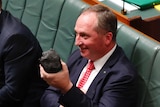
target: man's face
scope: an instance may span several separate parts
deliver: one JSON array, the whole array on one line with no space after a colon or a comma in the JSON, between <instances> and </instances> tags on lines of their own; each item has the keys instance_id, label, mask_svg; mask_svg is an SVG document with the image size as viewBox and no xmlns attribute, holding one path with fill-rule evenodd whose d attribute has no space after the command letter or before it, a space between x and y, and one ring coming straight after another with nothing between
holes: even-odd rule
<instances>
[{"instance_id":1,"label":"man's face","mask_svg":"<svg viewBox=\"0 0 160 107\"><path fill-rule=\"evenodd\" d=\"M80 51L82 56L92 60L95 60L99 58L103 55L104 55L104 52L106 49L105 50L106 46L106 38L105 36L101 34L96 32L95 30L95 26L97 26L97 19L96 14L92 12L93 13L88 13L80 15L78 19L77 20L75 27L76 36L75 45L79 47Z\"/></svg>"}]
</instances>

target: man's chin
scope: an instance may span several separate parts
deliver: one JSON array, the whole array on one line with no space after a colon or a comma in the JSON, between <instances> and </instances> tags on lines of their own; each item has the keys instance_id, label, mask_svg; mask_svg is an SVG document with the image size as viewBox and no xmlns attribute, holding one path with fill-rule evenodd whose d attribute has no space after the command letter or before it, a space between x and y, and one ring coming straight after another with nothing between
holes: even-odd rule
<instances>
[{"instance_id":1,"label":"man's chin","mask_svg":"<svg viewBox=\"0 0 160 107\"><path fill-rule=\"evenodd\" d=\"M87 56L86 51L80 51L81 56L87 58Z\"/></svg>"}]
</instances>

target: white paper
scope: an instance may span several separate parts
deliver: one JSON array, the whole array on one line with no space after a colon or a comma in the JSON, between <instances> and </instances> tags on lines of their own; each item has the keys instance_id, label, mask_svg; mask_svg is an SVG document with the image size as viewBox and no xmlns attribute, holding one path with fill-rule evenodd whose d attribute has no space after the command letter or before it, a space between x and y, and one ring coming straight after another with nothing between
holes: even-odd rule
<instances>
[{"instance_id":1,"label":"white paper","mask_svg":"<svg viewBox=\"0 0 160 107\"><path fill-rule=\"evenodd\" d=\"M133 5L126 2L124 2L124 9L128 11L138 10L140 8L137 6ZM119 6L123 8L123 1L121 0L109 0L109 1L114 3Z\"/></svg>"}]
</instances>

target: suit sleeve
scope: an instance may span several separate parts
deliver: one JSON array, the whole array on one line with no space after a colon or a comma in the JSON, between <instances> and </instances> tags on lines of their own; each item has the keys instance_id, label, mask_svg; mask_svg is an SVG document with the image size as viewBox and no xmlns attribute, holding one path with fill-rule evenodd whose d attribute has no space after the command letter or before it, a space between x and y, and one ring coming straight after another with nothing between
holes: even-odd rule
<instances>
[{"instance_id":1,"label":"suit sleeve","mask_svg":"<svg viewBox=\"0 0 160 107\"><path fill-rule=\"evenodd\" d=\"M57 89L51 86L49 86L45 91L42 97L41 96L41 100L40 103L41 107L59 107L60 105L58 102L59 98L61 94L61 92Z\"/></svg>"},{"instance_id":2,"label":"suit sleeve","mask_svg":"<svg viewBox=\"0 0 160 107\"><path fill-rule=\"evenodd\" d=\"M85 94L79 89L75 86L74 86L65 94L60 97L59 101L62 105L72 107L135 107L136 97L136 85L137 83L136 74L134 70L129 64L127 60L123 60L122 62L114 65L114 67L106 68L105 71L108 71L104 74L100 75L99 74L93 83L90 87L87 93ZM94 82L97 81L97 83ZM127 64L122 64L125 63ZM102 77L103 75L103 79Z\"/></svg>"},{"instance_id":3,"label":"suit sleeve","mask_svg":"<svg viewBox=\"0 0 160 107\"><path fill-rule=\"evenodd\" d=\"M35 67L37 63L38 55L37 54L35 51L40 48L38 47L37 46L35 41L29 37L22 35L13 35L5 41L3 56L4 66L3 70L4 72L5 77L4 84L5 84L0 90L0 106L6 106L7 104L11 104L17 102L17 103L22 101L21 100L25 95L26 94L30 84L30 78L32 75L36 75L34 70L36 70ZM41 53L41 51L40 50L38 51L40 55Z\"/></svg>"},{"instance_id":4,"label":"suit sleeve","mask_svg":"<svg viewBox=\"0 0 160 107\"><path fill-rule=\"evenodd\" d=\"M93 104L90 103L92 103L90 99L79 89L75 86L73 86L65 95L61 95L61 97L59 99L59 103L65 106L74 107L92 107Z\"/></svg>"},{"instance_id":5,"label":"suit sleeve","mask_svg":"<svg viewBox=\"0 0 160 107\"><path fill-rule=\"evenodd\" d=\"M99 94L94 96L96 96L96 99L92 99L90 98L75 86L74 86L65 94L60 96L59 103L65 106L72 107L135 107L135 99L134 99L136 94L134 93L137 91L134 91L134 83L131 82L133 82L132 79L131 80L129 76L128 77L124 77L117 79L119 80L114 81L108 86L101 87L101 92L97 93ZM99 87L98 85L97 87Z\"/></svg>"}]
</instances>

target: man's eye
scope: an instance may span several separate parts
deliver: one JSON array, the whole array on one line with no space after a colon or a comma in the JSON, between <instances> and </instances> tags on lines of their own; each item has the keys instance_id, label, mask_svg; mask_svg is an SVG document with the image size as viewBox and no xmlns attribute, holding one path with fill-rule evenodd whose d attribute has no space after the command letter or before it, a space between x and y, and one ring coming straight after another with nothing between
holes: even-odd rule
<instances>
[{"instance_id":1,"label":"man's eye","mask_svg":"<svg viewBox=\"0 0 160 107\"><path fill-rule=\"evenodd\" d=\"M81 34L80 36L85 39L89 38L87 37L89 36L85 34Z\"/></svg>"}]
</instances>

